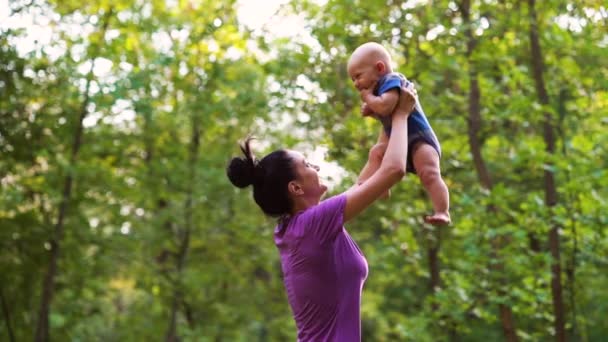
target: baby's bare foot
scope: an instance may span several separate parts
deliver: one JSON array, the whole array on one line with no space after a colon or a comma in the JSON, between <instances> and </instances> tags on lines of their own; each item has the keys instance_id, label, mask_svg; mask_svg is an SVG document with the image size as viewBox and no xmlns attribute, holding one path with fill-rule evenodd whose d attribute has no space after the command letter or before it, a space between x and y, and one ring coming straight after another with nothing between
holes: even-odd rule
<instances>
[{"instance_id":1,"label":"baby's bare foot","mask_svg":"<svg viewBox=\"0 0 608 342\"><path fill-rule=\"evenodd\" d=\"M442 213L434 213L433 215L427 216L425 218L425 222L426 222L430 224L438 226L447 225L451 223L451 221L449 213L445 212L440 212Z\"/></svg>"}]
</instances>

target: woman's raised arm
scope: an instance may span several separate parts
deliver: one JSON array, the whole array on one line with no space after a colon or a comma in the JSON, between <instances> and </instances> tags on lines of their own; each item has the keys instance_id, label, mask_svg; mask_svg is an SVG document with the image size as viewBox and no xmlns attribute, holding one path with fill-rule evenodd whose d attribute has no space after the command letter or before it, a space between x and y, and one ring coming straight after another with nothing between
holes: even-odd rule
<instances>
[{"instance_id":1,"label":"woman's raised arm","mask_svg":"<svg viewBox=\"0 0 608 342\"><path fill-rule=\"evenodd\" d=\"M357 215L369 206L386 191L400 180L405 174L408 147L407 120L415 105L415 98L413 84L401 88L400 93L399 101L392 115L392 123L391 136L379 169L368 179L360 185L352 188L346 192L347 199L344 214L344 223Z\"/></svg>"}]
</instances>

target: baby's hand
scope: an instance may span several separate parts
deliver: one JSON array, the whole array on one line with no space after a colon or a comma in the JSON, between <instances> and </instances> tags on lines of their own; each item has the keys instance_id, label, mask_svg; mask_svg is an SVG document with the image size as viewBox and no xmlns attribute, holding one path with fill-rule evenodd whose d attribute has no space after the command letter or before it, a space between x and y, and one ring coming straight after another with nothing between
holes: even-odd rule
<instances>
[{"instance_id":1,"label":"baby's hand","mask_svg":"<svg viewBox=\"0 0 608 342\"><path fill-rule=\"evenodd\" d=\"M374 95L372 93L372 89L370 88L365 89L365 88L360 90L360 95L361 99L363 102L367 102L367 98L368 100L369 96L370 96Z\"/></svg>"},{"instance_id":2,"label":"baby's hand","mask_svg":"<svg viewBox=\"0 0 608 342\"><path fill-rule=\"evenodd\" d=\"M366 104L368 103L363 102L363 103L361 106L361 112L362 116L367 117L365 116L369 116L375 113L371 110L371 108Z\"/></svg>"}]
</instances>

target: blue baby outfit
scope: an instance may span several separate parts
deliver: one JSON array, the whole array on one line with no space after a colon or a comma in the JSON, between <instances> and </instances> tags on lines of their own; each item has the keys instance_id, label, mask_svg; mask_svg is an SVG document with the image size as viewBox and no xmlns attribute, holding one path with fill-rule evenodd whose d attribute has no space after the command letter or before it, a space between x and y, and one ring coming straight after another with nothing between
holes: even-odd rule
<instances>
[{"instance_id":1,"label":"blue baby outfit","mask_svg":"<svg viewBox=\"0 0 608 342\"><path fill-rule=\"evenodd\" d=\"M415 109L408 118L408 145L407 168L407 172L415 173L415 169L413 165L412 154L412 148L419 142L423 142L432 146L441 157L441 148L439 142L426 117L419 102L416 101ZM373 92L375 96L379 96L392 89L400 89L402 86L410 83L403 74L393 72L385 75L379 80ZM378 119L382 124L387 136L390 136L391 131L392 119L390 115L384 116L376 114L373 116Z\"/></svg>"}]
</instances>

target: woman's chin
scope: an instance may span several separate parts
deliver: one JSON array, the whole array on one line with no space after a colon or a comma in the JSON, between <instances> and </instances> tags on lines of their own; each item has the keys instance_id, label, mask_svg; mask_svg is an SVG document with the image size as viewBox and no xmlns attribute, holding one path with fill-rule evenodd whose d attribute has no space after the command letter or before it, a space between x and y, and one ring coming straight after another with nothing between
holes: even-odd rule
<instances>
[{"instance_id":1,"label":"woman's chin","mask_svg":"<svg viewBox=\"0 0 608 342\"><path fill-rule=\"evenodd\" d=\"M321 195L325 194L327 192L328 188L326 185L322 184L320 184L321 191Z\"/></svg>"}]
</instances>

